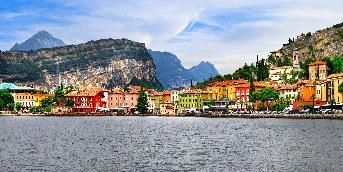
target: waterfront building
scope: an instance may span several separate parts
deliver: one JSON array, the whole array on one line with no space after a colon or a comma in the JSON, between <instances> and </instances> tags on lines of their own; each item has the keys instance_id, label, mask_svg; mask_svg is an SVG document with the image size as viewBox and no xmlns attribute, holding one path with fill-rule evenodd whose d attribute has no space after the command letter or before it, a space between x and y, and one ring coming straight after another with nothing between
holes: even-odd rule
<instances>
[{"instance_id":1,"label":"waterfront building","mask_svg":"<svg viewBox=\"0 0 343 172\"><path fill-rule=\"evenodd\" d=\"M160 113L160 103L164 102L163 101L163 92L152 91L154 92L150 92L148 98L148 108L150 111L151 112L156 114Z\"/></svg>"},{"instance_id":2,"label":"waterfront building","mask_svg":"<svg viewBox=\"0 0 343 172\"><path fill-rule=\"evenodd\" d=\"M338 89L339 85L343 82L343 73L336 73L338 74L333 74L328 76L327 79L327 98L329 102L329 100L333 100L337 103L343 103L342 93L340 93Z\"/></svg>"},{"instance_id":3,"label":"waterfront building","mask_svg":"<svg viewBox=\"0 0 343 172\"><path fill-rule=\"evenodd\" d=\"M237 85L249 83L245 80L241 79L237 80L229 80L220 82L216 82L208 84L206 89L208 92L208 96L210 100L229 100L233 101L236 100L236 93L235 95L236 90L237 89L235 89Z\"/></svg>"},{"instance_id":4,"label":"waterfront building","mask_svg":"<svg viewBox=\"0 0 343 172\"><path fill-rule=\"evenodd\" d=\"M298 96L299 92L296 84L283 84L285 85L281 85L276 88L279 92L279 98L281 99L288 100L286 99L290 100L290 103L294 103L296 99Z\"/></svg>"},{"instance_id":5,"label":"waterfront building","mask_svg":"<svg viewBox=\"0 0 343 172\"><path fill-rule=\"evenodd\" d=\"M310 81L322 80L326 80L327 78L329 68L328 67L327 63L322 61L315 61L317 62L310 63L309 66L309 77Z\"/></svg>"},{"instance_id":6,"label":"waterfront building","mask_svg":"<svg viewBox=\"0 0 343 172\"><path fill-rule=\"evenodd\" d=\"M179 98L178 105L180 112L181 112L186 109L192 109L203 110L204 102L208 97L208 93L207 91L199 90L185 90L179 94Z\"/></svg>"},{"instance_id":7,"label":"waterfront building","mask_svg":"<svg viewBox=\"0 0 343 172\"><path fill-rule=\"evenodd\" d=\"M163 115L175 115L176 113L176 107L174 103L170 102L163 102L161 103L160 104L160 114Z\"/></svg>"},{"instance_id":8,"label":"waterfront building","mask_svg":"<svg viewBox=\"0 0 343 172\"><path fill-rule=\"evenodd\" d=\"M113 90L109 93L108 100L108 106L109 110L114 111L123 111L126 113L130 112L133 113L137 108L137 103L139 95L140 88L134 86L130 86L126 89L124 89L120 87L116 87L112 89Z\"/></svg>"},{"instance_id":9,"label":"waterfront building","mask_svg":"<svg viewBox=\"0 0 343 172\"><path fill-rule=\"evenodd\" d=\"M213 83L207 84L207 88L206 88L209 94L209 98L212 100L221 100L226 98L226 91L227 93L226 87L227 83L225 82L217 81L219 82L215 82Z\"/></svg>"},{"instance_id":10,"label":"waterfront building","mask_svg":"<svg viewBox=\"0 0 343 172\"><path fill-rule=\"evenodd\" d=\"M299 90L299 100L302 101L312 101L312 95L315 95L316 93L316 86L314 84L310 83L309 83L305 85L300 87Z\"/></svg>"},{"instance_id":11,"label":"waterfront building","mask_svg":"<svg viewBox=\"0 0 343 172\"><path fill-rule=\"evenodd\" d=\"M236 88L236 97L237 97L236 101L237 109L246 109L248 104L250 104L249 95L250 97L250 83L246 83L246 84L237 85ZM254 85L255 91L257 91L261 89L269 87L271 88L273 86L265 82L255 82L253 83Z\"/></svg>"},{"instance_id":12,"label":"waterfront building","mask_svg":"<svg viewBox=\"0 0 343 172\"><path fill-rule=\"evenodd\" d=\"M72 112L83 113L90 113L99 112L107 109L108 94L108 90L107 90L103 88L90 88L83 90L73 91L67 94L66 97L67 99L71 99L74 101L74 105L70 108L72 108Z\"/></svg>"},{"instance_id":13,"label":"waterfront building","mask_svg":"<svg viewBox=\"0 0 343 172\"><path fill-rule=\"evenodd\" d=\"M327 96L327 81L325 80L318 80L315 82L316 88L316 99L323 101L328 101Z\"/></svg>"},{"instance_id":14,"label":"waterfront building","mask_svg":"<svg viewBox=\"0 0 343 172\"><path fill-rule=\"evenodd\" d=\"M1 83L0 85L0 89L5 89L9 91L13 97L14 99L14 103L20 103L23 107L27 109L35 105L35 101L34 96L35 89L31 87L22 86L18 86L14 84L10 83Z\"/></svg>"}]
</instances>

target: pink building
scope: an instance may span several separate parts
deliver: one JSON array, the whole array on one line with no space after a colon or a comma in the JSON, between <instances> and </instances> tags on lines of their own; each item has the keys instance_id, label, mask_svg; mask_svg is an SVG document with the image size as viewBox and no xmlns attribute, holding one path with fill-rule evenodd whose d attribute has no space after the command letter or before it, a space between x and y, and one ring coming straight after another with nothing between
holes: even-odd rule
<instances>
[{"instance_id":1,"label":"pink building","mask_svg":"<svg viewBox=\"0 0 343 172\"><path fill-rule=\"evenodd\" d=\"M131 90L129 86L128 90L120 89L112 90L108 97L108 106L111 111L122 111L126 112L126 113L135 111L137 107L137 103L139 92L136 90L132 89Z\"/></svg>"}]
</instances>

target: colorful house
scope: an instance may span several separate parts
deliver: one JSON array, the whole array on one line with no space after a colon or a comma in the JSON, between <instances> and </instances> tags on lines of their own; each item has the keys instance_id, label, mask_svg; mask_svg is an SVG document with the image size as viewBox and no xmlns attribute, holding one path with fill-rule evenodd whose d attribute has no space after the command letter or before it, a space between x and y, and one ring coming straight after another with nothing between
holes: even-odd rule
<instances>
[{"instance_id":1,"label":"colorful house","mask_svg":"<svg viewBox=\"0 0 343 172\"><path fill-rule=\"evenodd\" d=\"M66 98L74 101L74 105L72 107L72 112L83 113L92 113L107 110L108 92L109 91L103 88L90 88L85 90L73 91L66 95Z\"/></svg>"},{"instance_id":2,"label":"colorful house","mask_svg":"<svg viewBox=\"0 0 343 172\"><path fill-rule=\"evenodd\" d=\"M137 103L139 95L139 89L134 87L128 87L126 90L120 87L117 87L112 89L108 96L108 106L109 110L114 111L123 111L126 113L135 111L137 108Z\"/></svg>"},{"instance_id":3,"label":"colorful house","mask_svg":"<svg viewBox=\"0 0 343 172\"><path fill-rule=\"evenodd\" d=\"M179 94L178 108L179 106L179 112L181 112L186 109L195 109L202 110L204 105L204 100L206 100L208 95L207 96L208 92L207 91L199 90L186 90Z\"/></svg>"},{"instance_id":4,"label":"colorful house","mask_svg":"<svg viewBox=\"0 0 343 172\"><path fill-rule=\"evenodd\" d=\"M314 84L310 83L300 87L299 90L299 100L302 101L312 101L312 95L315 95L316 93L316 86Z\"/></svg>"}]
</instances>

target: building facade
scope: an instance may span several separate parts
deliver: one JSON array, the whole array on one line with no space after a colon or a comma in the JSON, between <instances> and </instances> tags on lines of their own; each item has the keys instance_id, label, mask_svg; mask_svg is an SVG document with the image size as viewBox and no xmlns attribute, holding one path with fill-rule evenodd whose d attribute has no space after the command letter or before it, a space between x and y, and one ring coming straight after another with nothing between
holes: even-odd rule
<instances>
[{"instance_id":1,"label":"building facade","mask_svg":"<svg viewBox=\"0 0 343 172\"><path fill-rule=\"evenodd\" d=\"M329 68L328 67L327 63L322 61L317 61L310 64L309 65L309 77L310 81L322 80L326 80L327 78Z\"/></svg>"}]
</instances>

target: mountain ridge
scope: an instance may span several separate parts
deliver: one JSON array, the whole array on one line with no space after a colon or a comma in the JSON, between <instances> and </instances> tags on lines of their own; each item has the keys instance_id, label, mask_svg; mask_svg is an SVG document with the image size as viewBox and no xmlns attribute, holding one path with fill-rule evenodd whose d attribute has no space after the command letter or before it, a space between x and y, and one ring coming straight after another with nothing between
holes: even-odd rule
<instances>
[{"instance_id":1,"label":"mountain ridge","mask_svg":"<svg viewBox=\"0 0 343 172\"><path fill-rule=\"evenodd\" d=\"M191 85L191 80L193 83L200 82L212 76L214 77L219 74L215 68L212 63L202 61L199 64L188 69L185 68L180 61L177 56L169 52L167 52L148 50L154 60L156 67L157 72L157 76L160 81L164 86L166 88L187 87ZM213 67L207 67L211 65Z\"/></svg>"}]
</instances>

